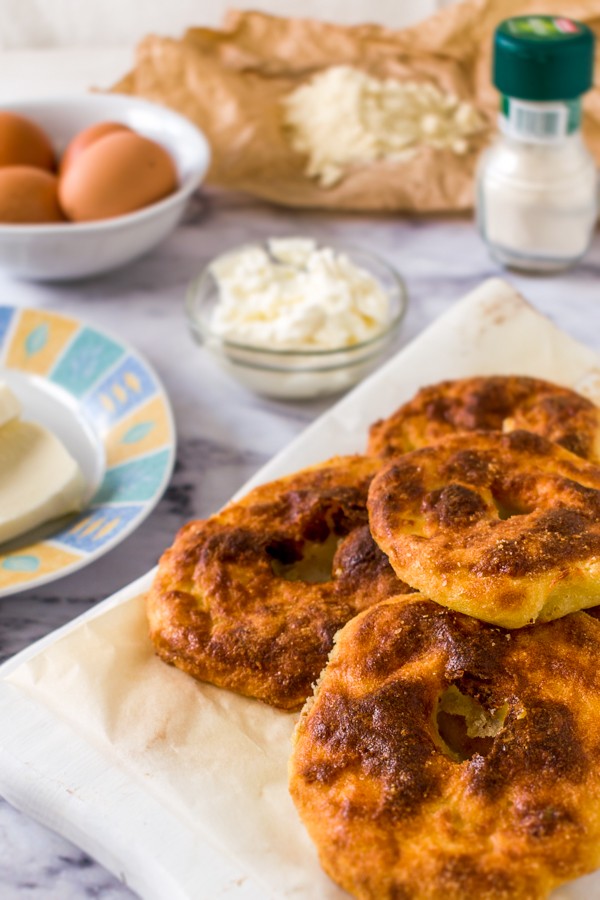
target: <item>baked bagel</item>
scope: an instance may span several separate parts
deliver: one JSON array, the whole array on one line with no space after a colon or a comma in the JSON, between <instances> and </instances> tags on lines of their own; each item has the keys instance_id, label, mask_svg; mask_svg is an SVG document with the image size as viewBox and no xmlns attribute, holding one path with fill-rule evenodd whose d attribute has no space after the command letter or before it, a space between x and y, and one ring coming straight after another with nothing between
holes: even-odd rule
<instances>
[{"instance_id":1,"label":"baked bagel","mask_svg":"<svg viewBox=\"0 0 600 900\"><path fill-rule=\"evenodd\" d=\"M600 866L600 622L582 613L511 633L448 610L416 594L383 602L361 613L342 629L314 697L308 701L296 731L290 767L290 790L300 815L318 849L323 869L340 885L360 900L543 900L554 887Z\"/></svg>"},{"instance_id":2,"label":"baked bagel","mask_svg":"<svg viewBox=\"0 0 600 900\"><path fill-rule=\"evenodd\" d=\"M511 376L493 376L447 381L425 387L387 419L378 421L370 428L368 454L386 457L402 454L429 445L450 434L478 430L506 431L524 429L540 434L582 457L591 460L600 460L600 410L590 401L572 390L535 378Z\"/></svg>"},{"instance_id":3,"label":"baked bagel","mask_svg":"<svg viewBox=\"0 0 600 900\"><path fill-rule=\"evenodd\" d=\"M400 584L383 553L373 542L367 524L366 498L370 481L382 462L358 456L335 459L260 487L207 521L191 522L180 531L172 547L162 556L155 582L146 602L151 638L160 657L197 678L283 708L301 707L324 665L337 630L359 610L408 587Z\"/></svg>"},{"instance_id":4,"label":"baked bagel","mask_svg":"<svg viewBox=\"0 0 600 900\"><path fill-rule=\"evenodd\" d=\"M474 617L509 628L549 620L600 603L600 469L542 437L524 430L507 433L477 432L446 437L435 445L392 459L373 480L368 497L372 536L388 556L397 576L436 601Z\"/></svg>"}]
</instances>

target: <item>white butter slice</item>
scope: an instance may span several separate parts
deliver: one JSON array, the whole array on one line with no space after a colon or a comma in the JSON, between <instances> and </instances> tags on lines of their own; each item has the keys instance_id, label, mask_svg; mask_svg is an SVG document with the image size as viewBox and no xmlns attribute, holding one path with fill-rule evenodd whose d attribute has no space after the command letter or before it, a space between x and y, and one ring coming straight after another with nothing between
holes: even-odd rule
<instances>
[{"instance_id":1,"label":"white butter slice","mask_svg":"<svg viewBox=\"0 0 600 900\"><path fill-rule=\"evenodd\" d=\"M21 407L18 399L5 382L0 381L0 427L13 420L19 417L21 413Z\"/></svg>"},{"instance_id":2,"label":"white butter slice","mask_svg":"<svg viewBox=\"0 0 600 900\"><path fill-rule=\"evenodd\" d=\"M36 527L46 521L80 509L82 504L85 483L78 465L61 443L51 432L36 424L16 420L8 422L0 430L0 542L4 542Z\"/></svg>"}]
</instances>

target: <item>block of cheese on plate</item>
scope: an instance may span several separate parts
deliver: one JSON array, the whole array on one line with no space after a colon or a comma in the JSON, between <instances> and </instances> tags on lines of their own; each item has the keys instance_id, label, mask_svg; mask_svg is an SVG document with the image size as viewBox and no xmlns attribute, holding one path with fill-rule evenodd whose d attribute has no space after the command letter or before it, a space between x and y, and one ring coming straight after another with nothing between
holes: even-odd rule
<instances>
[{"instance_id":1,"label":"block of cheese on plate","mask_svg":"<svg viewBox=\"0 0 600 900\"><path fill-rule=\"evenodd\" d=\"M0 382L0 543L10 540L50 520L80 509L82 504L85 484L79 465L56 436L41 425L20 420L20 402L5 383Z\"/></svg>"}]
</instances>

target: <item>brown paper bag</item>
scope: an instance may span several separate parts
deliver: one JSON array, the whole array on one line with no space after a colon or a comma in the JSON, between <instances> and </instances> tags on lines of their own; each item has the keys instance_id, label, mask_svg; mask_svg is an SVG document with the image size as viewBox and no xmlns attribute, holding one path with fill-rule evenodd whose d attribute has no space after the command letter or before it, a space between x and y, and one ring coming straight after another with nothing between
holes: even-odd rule
<instances>
[{"instance_id":1,"label":"brown paper bag","mask_svg":"<svg viewBox=\"0 0 600 900\"><path fill-rule=\"evenodd\" d=\"M260 13L233 11L227 15L223 29L191 28L180 41L149 35L138 47L135 68L112 90L137 95L171 107L187 116L207 134L213 153L208 183L248 192L283 205L359 210L438 212L465 210L472 206L474 173L479 153L494 134L498 96L490 81L492 31L500 20L513 15L536 12L567 15L587 22L600 36L600 0L468 0L446 9L413 27L394 31L375 25L341 26L310 20L277 18ZM320 70L339 63L356 66L377 77L426 80L475 104L489 125L485 131L471 140L471 150L463 157L446 150L421 147L411 159L393 162L383 160L352 168L338 184L326 189L305 175L306 158L292 149L283 127L281 98ZM585 98L585 134L593 153L600 162L600 64L595 88Z\"/></svg>"}]
</instances>

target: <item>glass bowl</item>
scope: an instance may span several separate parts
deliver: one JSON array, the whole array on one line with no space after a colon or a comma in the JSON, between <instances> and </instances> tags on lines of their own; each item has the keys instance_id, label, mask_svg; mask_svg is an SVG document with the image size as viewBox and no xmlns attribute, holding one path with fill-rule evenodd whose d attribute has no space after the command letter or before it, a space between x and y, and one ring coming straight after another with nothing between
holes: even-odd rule
<instances>
[{"instance_id":1,"label":"glass bowl","mask_svg":"<svg viewBox=\"0 0 600 900\"><path fill-rule=\"evenodd\" d=\"M218 284L210 268L217 260L212 261L189 286L186 301L186 309L192 333L197 342L208 349L223 369L254 392L270 397L290 399L307 399L343 392L357 383L374 369L396 335L407 307L407 292L403 281L392 267L371 253L355 247L335 242L329 242L318 247L326 246L347 256L353 264L367 271L382 287L389 299L389 319L380 332L363 342L331 349L280 349L240 343L224 338L211 328L212 316L220 298ZM234 248L217 258L221 260L247 247L259 247L269 252L268 242L256 241Z\"/></svg>"}]
</instances>

